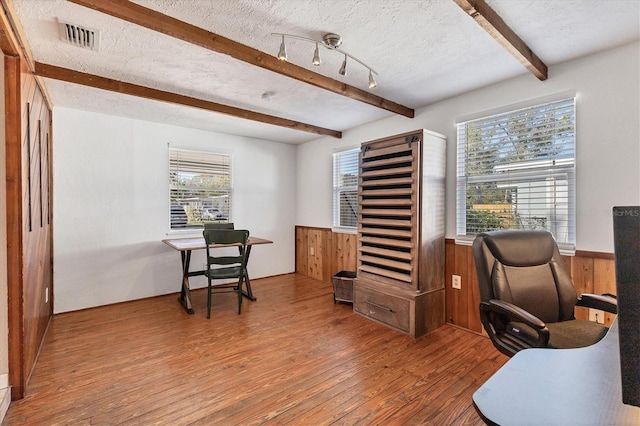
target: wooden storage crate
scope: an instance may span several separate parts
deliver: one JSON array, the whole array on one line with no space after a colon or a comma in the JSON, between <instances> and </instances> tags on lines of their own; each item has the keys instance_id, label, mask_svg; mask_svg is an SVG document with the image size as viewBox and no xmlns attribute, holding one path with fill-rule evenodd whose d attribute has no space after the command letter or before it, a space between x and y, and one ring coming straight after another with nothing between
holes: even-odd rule
<instances>
[{"instance_id":1,"label":"wooden storage crate","mask_svg":"<svg viewBox=\"0 0 640 426\"><path fill-rule=\"evenodd\" d=\"M334 292L333 298L335 304L337 300L341 301L353 303L354 300L353 295L353 282L356 277L356 272L350 271L340 271L332 277L333 288Z\"/></svg>"}]
</instances>

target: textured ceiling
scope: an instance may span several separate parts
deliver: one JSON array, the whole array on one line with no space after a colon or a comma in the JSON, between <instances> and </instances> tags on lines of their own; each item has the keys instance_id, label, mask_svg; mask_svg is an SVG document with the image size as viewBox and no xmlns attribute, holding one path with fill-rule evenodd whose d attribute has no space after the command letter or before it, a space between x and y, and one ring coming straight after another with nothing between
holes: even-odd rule
<instances>
[{"instance_id":1,"label":"textured ceiling","mask_svg":"<svg viewBox=\"0 0 640 426\"><path fill-rule=\"evenodd\" d=\"M451 0L145 0L137 3L272 55L277 53L281 40L270 33L281 32L319 39L326 32L339 33L343 39L342 49L366 63L378 72L376 89L369 89L366 69L351 61L346 77L338 75L343 56L321 48L322 66L311 66L314 45L303 41L287 41L288 61L411 108L418 108L448 97L529 72ZM216 102L340 131L388 116L392 113L327 91L63 0L12 0L27 40L36 61ZM489 4L548 66L640 39L640 0L486 0ZM237 118L197 109L138 98L53 80L44 79L54 105L123 116L294 144L316 139L317 135ZM96 52L69 45L59 39L58 20L100 30L100 50Z\"/></svg>"}]
</instances>

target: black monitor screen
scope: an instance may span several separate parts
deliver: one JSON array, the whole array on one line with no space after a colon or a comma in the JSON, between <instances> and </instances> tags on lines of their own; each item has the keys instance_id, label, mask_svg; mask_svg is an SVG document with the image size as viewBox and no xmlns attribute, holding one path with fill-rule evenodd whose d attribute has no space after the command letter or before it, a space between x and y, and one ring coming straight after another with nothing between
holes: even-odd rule
<instances>
[{"instance_id":1,"label":"black monitor screen","mask_svg":"<svg viewBox=\"0 0 640 426\"><path fill-rule=\"evenodd\" d=\"M613 207L613 213L614 243L618 315L619 338L622 384L623 403L640 407L640 206L634 207Z\"/></svg>"}]
</instances>

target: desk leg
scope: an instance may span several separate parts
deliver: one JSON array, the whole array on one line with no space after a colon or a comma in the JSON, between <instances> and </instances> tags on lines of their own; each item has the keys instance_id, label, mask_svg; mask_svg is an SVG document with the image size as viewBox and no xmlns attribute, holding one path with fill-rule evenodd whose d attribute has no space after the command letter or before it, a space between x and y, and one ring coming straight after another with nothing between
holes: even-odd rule
<instances>
[{"instance_id":1,"label":"desk leg","mask_svg":"<svg viewBox=\"0 0 640 426\"><path fill-rule=\"evenodd\" d=\"M245 281L246 288L246 292L244 291L242 292L244 296L253 301L257 300L255 296L253 296L253 295L250 283L250 279L248 273L248 271L245 271L244 281ZM249 263L249 258L251 251L251 245L247 245L246 262L247 267Z\"/></svg>"},{"instance_id":2,"label":"desk leg","mask_svg":"<svg viewBox=\"0 0 640 426\"><path fill-rule=\"evenodd\" d=\"M183 275L182 282L181 293L178 300L181 303L188 314L194 314L194 312L190 296L189 279L189 269L191 253L191 249L186 251L180 251L182 264Z\"/></svg>"}]
</instances>

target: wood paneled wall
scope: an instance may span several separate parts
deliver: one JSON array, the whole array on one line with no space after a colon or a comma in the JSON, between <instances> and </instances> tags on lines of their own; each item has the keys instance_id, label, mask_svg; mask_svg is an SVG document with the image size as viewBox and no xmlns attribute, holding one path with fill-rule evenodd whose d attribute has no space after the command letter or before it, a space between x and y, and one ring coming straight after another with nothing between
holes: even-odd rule
<instances>
[{"instance_id":1,"label":"wood paneled wall","mask_svg":"<svg viewBox=\"0 0 640 426\"><path fill-rule=\"evenodd\" d=\"M51 111L34 76L28 69L22 57L5 56L6 154L8 277L9 321L9 378L12 389L12 399L19 399L23 397L50 319L53 315L52 302L52 174Z\"/></svg>"},{"instance_id":2,"label":"wood paneled wall","mask_svg":"<svg viewBox=\"0 0 640 426\"><path fill-rule=\"evenodd\" d=\"M330 228L323 228L296 226L296 272L326 282L331 282L331 277L336 273L343 270L356 271L357 249L357 236L352 234L335 233ZM464 245L458 245L451 239L446 239L445 256L446 322L480 333L483 332L479 314L479 294L474 262L471 247ZM578 293L616 293L613 254L604 253L577 251L575 256L563 256L566 268L570 274ZM462 284L460 290L451 288L451 275L460 275ZM588 319L588 310L578 306L575 317ZM605 324L610 325L614 316L605 312Z\"/></svg>"},{"instance_id":3,"label":"wood paneled wall","mask_svg":"<svg viewBox=\"0 0 640 426\"><path fill-rule=\"evenodd\" d=\"M332 276L338 272L345 270L350 271L357 271L357 234L335 233L331 229L311 227L296 226L296 242L295 246L296 258L296 272L326 282L331 282Z\"/></svg>"}]
</instances>

